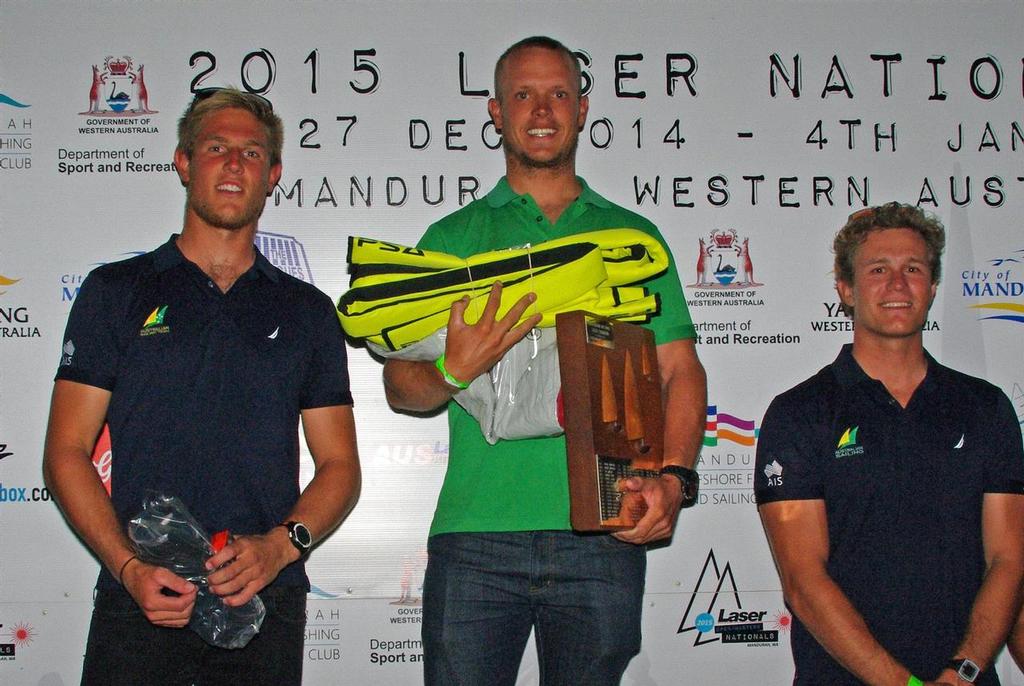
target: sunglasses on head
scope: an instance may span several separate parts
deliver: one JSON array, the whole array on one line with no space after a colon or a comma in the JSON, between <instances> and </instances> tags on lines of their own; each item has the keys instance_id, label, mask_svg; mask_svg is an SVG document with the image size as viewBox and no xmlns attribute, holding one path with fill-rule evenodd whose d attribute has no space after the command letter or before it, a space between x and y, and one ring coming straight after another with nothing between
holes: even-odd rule
<instances>
[{"instance_id":1,"label":"sunglasses on head","mask_svg":"<svg viewBox=\"0 0 1024 686\"><path fill-rule=\"evenodd\" d=\"M200 102L207 99L217 93L228 90L236 90L223 87L204 87L193 91L194 97L189 107L189 111L193 108ZM271 111L273 111L273 105L271 101L265 97L256 93L245 91L238 91L245 95L255 98L265 105Z\"/></svg>"}]
</instances>

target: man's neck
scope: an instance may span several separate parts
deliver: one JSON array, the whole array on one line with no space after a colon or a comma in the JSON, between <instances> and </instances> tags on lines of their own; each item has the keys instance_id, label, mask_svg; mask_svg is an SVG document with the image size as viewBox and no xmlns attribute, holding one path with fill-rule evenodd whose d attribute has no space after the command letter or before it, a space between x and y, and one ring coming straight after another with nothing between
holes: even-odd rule
<instances>
[{"instance_id":1,"label":"man's neck","mask_svg":"<svg viewBox=\"0 0 1024 686\"><path fill-rule=\"evenodd\" d=\"M253 243L257 225L236 230L220 229L192 224L187 222L177 242L178 248L187 259L195 264L216 283L222 292L227 292L238 278L255 263L255 249Z\"/></svg>"},{"instance_id":2,"label":"man's neck","mask_svg":"<svg viewBox=\"0 0 1024 686\"><path fill-rule=\"evenodd\" d=\"M925 377L928 365L923 346L921 334L912 337L895 339L858 339L855 333L852 352L854 359L868 376L881 382L902 407L906 407L915 391Z\"/></svg>"},{"instance_id":3,"label":"man's neck","mask_svg":"<svg viewBox=\"0 0 1024 686\"><path fill-rule=\"evenodd\" d=\"M506 176L510 187L518 194L529 194L534 200L551 223L555 224L563 212L579 195L582 189L572 166L555 169L525 169L507 163Z\"/></svg>"}]
</instances>

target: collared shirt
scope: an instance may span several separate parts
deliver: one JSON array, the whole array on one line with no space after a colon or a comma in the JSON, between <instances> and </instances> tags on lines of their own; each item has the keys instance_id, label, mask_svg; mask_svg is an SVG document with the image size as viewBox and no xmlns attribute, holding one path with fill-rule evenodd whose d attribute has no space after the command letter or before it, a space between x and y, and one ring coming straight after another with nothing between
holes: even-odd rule
<instances>
[{"instance_id":1,"label":"collared shirt","mask_svg":"<svg viewBox=\"0 0 1024 686\"><path fill-rule=\"evenodd\" d=\"M848 344L831 366L772 401L760 430L755 471L755 493L759 504L785 500L819 499L825 502L829 541L828 572L863 616L873 634L886 649L923 679L937 676L965 634L970 609L985 570L981 523L983 497L987 493L1024 494L1024 453L1017 421L1007 396L991 384L944 367L927 355L927 374L904 409L880 382L867 376L855 360ZM792 641L798 683L858 683L832 660L795 618Z\"/></svg>"},{"instance_id":2,"label":"collared shirt","mask_svg":"<svg viewBox=\"0 0 1024 686\"><path fill-rule=\"evenodd\" d=\"M431 529L431 535L449 532L557 530L569 529L568 482L564 436L487 443L476 420L456 403L448 403L450 439L448 468ZM640 215L613 204L589 188L582 178L577 177L582 189L578 198L567 207L554 225L550 222L530 195L515 193L504 178L486 195L431 226L417 246L463 257L487 251L536 243L587 231L626 227L643 230L665 244L656 227ZM666 272L641 284L659 296L660 312L646 326L654 331L657 344L696 336L672 259Z\"/></svg>"},{"instance_id":3,"label":"collared shirt","mask_svg":"<svg viewBox=\"0 0 1024 686\"><path fill-rule=\"evenodd\" d=\"M209 534L228 528L233 534L262 534L283 521L299 496L298 423L300 410L351 403L344 342L334 307L325 293L276 269L257 251L254 265L224 294L201 269L183 256L174 237L152 253L97 268L84 281L69 318L57 379L95 386L112 392L107 416L112 446L111 499L122 524L139 512L144 494L151 489L181 499ZM306 583L301 563L286 568L275 583L298 585ZM116 582L103 570L99 585L116 586Z\"/></svg>"}]
</instances>

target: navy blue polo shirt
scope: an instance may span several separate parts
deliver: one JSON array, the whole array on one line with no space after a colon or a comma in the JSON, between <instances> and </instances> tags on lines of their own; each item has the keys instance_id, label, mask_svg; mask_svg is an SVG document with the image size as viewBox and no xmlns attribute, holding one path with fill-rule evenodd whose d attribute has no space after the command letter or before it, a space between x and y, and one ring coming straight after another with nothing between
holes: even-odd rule
<instances>
[{"instance_id":1,"label":"navy blue polo shirt","mask_svg":"<svg viewBox=\"0 0 1024 686\"><path fill-rule=\"evenodd\" d=\"M263 534L285 519L299 496L299 412L304 409L351 404L344 339L331 299L312 286L281 272L257 252L254 265L225 293L179 251L175 236L154 252L97 268L85 279L70 314L57 378L103 388L112 393L108 411L112 453L111 498L122 524L138 513L148 489L179 497L209 533L227 529L236 534ZM308 585L301 562L283 569L275 585ZM104 568L98 586L111 588L119 585Z\"/></svg>"},{"instance_id":2,"label":"navy blue polo shirt","mask_svg":"<svg viewBox=\"0 0 1024 686\"><path fill-rule=\"evenodd\" d=\"M966 633L970 610L985 571L981 514L984 493L1024 494L1024 454L1018 422L1008 398L995 385L942 366L929 356L926 377L903 409L879 381L869 378L853 358L851 345L846 345L835 362L811 378L774 399L765 416L759 436L755 469L755 495L759 505L776 501L824 499L828 523L829 551L828 572L863 616L873 635L889 652L921 679L932 679L942 671ZM797 684L859 684L857 680L837 664L794 616L792 642ZM978 683L999 683L991 668Z\"/></svg>"}]
</instances>

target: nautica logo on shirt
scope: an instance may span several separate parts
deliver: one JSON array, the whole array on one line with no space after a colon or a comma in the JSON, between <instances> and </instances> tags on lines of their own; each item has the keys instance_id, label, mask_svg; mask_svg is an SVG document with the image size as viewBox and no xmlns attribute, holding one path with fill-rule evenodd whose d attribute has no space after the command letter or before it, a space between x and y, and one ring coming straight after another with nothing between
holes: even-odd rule
<instances>
[{"instance_id":1,"label":"nautica logo on shirt","mask_svg":"<svg viewBox=\"0 0 1024 686\"><path fill-rule=\"evenodd\" d=\"M859 425L852 427L848 427L843 433L839 439L835 453L835 458L843 458L856 455L860 455L864 453L864 447L858 444L858 439Z\"/></svg>"},{"instance_id":2,"label":"nautica logo on shirt","mask_svg":"<svg viewBox=\"0 0 1024 686\"><path fill-rule=\"evenodd\" d=\"M169 326L163 324L169 306L165 305L156 308L152 311L143 324L139 334L141 336L146 336L156 334L163 334L169 332Z\"/></svg>"}]
</instances>

